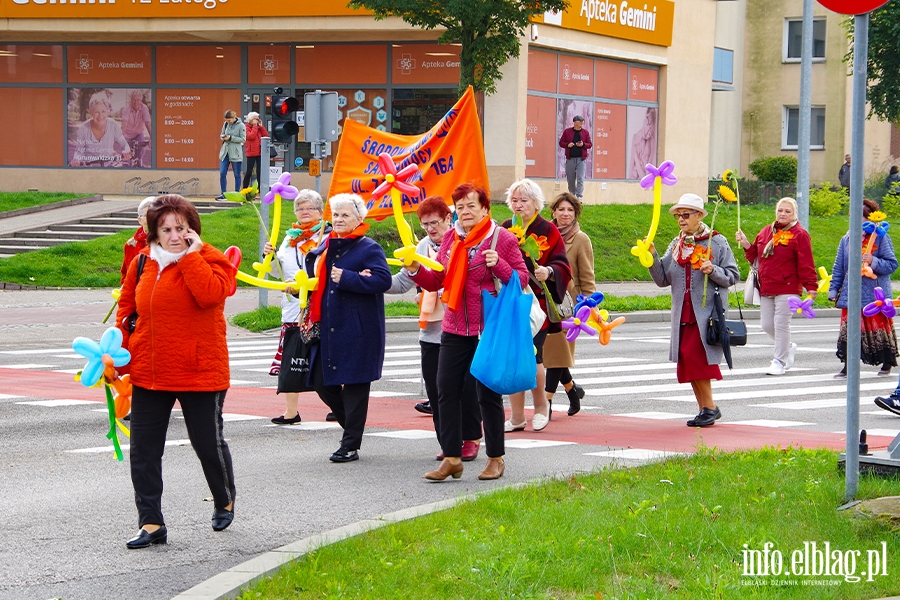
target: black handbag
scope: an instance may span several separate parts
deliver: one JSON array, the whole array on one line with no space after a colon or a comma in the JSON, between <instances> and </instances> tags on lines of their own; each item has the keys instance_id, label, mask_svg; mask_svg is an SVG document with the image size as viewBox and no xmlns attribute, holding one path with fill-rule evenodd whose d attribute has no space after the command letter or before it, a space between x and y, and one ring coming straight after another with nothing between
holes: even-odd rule
<instances>
[{"instance_id":1,"label":"black handbag","mask_svg":"<svg viewBox=\"0 0 900 600\"><path fill-rule=\"evenodd\" d=\"M310 371L313 348L318 344L318 340L306 341L300 327L289 327L285 330L282 351L282 360L278 378L277 393L295 393L309 391L314 389L310 384Z\"/></svg>"},{"instance_id":2,"label":"black handbag","mask_svg":"<svg viewBox=\"0 0 900 600\"><path fill-rule=\"evenodd\" d=\"M717 288L713 298L714 311L709 320L706 339L707 343L711 345L717 345L744 346L747 342L747 331L743 316L739 297L737 301L740 316L740 320L729 320L724 317L725 311Z\"/></svg>"}]
</instances>

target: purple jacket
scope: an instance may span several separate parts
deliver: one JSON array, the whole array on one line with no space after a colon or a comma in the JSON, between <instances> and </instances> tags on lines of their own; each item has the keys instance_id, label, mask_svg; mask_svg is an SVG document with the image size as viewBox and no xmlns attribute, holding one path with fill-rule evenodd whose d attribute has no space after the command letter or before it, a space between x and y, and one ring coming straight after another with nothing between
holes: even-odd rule
<instances>
[{"instance_id":1,"label":"purple jacket","mask_svg":"<svg viewBox=\"0 0 900 600\"><path fill-rule=\"evenodd\" d=\"M462 299L463 305L455 311L446 306L442 326L442 331L462 336L478 336L483 329L482 290L495 291L492 273L504 283L508 282L514 273L518 275L523 288L528 284L528 272L521 254L515 235L494 223L490 232L478 247L475 254L470 260ZM444 236L437 259L446 268L442 271L435 271L422 267L411 278L416 284L429 291L437 291L441 289L450 259L450 251L453 245L455 229L451 228ZM496 228L499 228L496 249L500 260L491 270L486 267L483 252L490 249L493 235Z\"/></svg>"},{"instance_id":2,"label":"purple jacket","mask_svg":"<svg viewBox=\"0 0 900 600\"><path fill-rule=\"evenodd\" d=\"M575 130L573 126L569 128L565 129L559 140L559 146L565 150L566 159L570 158L570 149L567 144L573 142ZM590 134L586 128L582 127L581 131L581 141L583 142L582 153L583 151L582 158L585 159L588 157L588 151L592 146Z\"/></svg>"}]
</instances>

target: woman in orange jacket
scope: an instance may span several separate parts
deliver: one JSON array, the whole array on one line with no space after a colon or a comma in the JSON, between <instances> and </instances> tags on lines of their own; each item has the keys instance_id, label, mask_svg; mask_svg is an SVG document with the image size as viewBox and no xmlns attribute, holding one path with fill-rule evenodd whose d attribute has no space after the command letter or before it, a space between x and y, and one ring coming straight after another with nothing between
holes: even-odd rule
<instances>
[{"instance_id":1,"label":"woman in orange jacket","mask_svg":"<svg viewBox=\"0 0 900 600\"><path fill-rule=\"evenodd\" d=\"M171 411L176 400L180 403L191 443L200 461L214 500L212 526L215 531L224 530L232 523L235 491L231 455L223 434L222 407L230 381L224 305L234 279L234 268L221 252L200 240L201 224L195 207L182 197L174 194L159 197L147 213L147 247L129 267L120 297L117 320L132 358L128 368L133 386L130 453L131 473L139 519L140 534L125 544L131 549L167 543L167 531L161 509L162 482L162 458Z\"/></svg>"}]
</instances>

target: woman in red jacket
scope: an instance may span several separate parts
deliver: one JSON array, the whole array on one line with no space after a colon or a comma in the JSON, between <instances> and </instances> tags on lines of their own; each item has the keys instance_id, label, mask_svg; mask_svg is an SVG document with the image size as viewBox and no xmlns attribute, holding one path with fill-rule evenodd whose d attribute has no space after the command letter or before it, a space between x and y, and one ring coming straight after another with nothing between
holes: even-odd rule
<instances>
[{"instance_id":1,"label":"woman in red jacket","mask_svg":"<svg viewBox=\"0 0 900 600\"><path fill-rule=\"evenodd\" d=\"M224 304L234 279L234 268L221 252L200 240L201 224L195 207L179 195L164 195L155 200L147 214L148 247L129 268L121 293L116 321L125 339L124 346L131 351L129 370L133 386L130 453L131 473L139 519L140 534L125 544L131 549L167 543L167 531L161 509L162 482L162 458L171 411L176 400L180 403L189 438L201 464L214 500L212 526L215 531L225 530L232 522L235 490L231 455L223 433L222 407L230 381Z\"/></svg>"},{"instance_id":2,"label":"woman in red jacket","mask_svg":"<svg viewBox=\"0 0 900 600\"><path fill-rule=\"evenodd\" d=\"M246 131L245 154L247 158L247 165L242 184L243 189L249 187L252 179L251 176L255 166L256 172L256 182L259 183L261 174L261 137L269 137L269 134L261 122L259 113L255 112L249 112L246 118Z\"/></svg>"},{"instance_id":3,"label":"woman in red jacket","mask_svg":"<svg viewBox=\"0 0 900 600\"><path fill-rule=\"evenodd\" d=\"M776 204L776 220L762 229L752 244L740 229L736 233L736 239L744 249L745 256L751 264L758 261L758 279L760 287L760 315L761 327L775 342L775 355L767 372L770 375L781 375L793 365L797 345L791 342L790 323L792 312L788 306L788 298L799 297L805 287L811 297L816 297L818 287L809 234L802 228L797 220L797 205L793 198L785 197Z\"/></svg>"}]
</instances>

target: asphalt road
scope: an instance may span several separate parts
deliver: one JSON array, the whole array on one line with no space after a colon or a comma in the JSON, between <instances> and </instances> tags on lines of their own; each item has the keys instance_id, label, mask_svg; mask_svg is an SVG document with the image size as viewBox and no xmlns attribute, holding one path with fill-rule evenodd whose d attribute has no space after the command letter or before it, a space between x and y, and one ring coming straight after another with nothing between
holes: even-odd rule
<instances>
[{"instance_id":1,"label":"asphalt road","mask_svg":"<svg viewBox=\"0 0 900 600\"><path fill-rule=\"evenodd\" d=\"M311 394L301 396L302 425L278 427L269 422L283 407L266 372L278 338L231 331L229 336L233 383L226 402L226 433L234 458L237 491L235 523L223 533L211 531L209 493L178 413L172 416L164 465L165 488L163 507L170 533L168 545L130 552L123 545L138 529L127 461L115 462L107 438L102 391L78 385L71 376L85 362L70 350L71 339L79 334L96 339L106 327L98 323L109 306L108 291L0 294L0 521L7 543L0 547L0 598L32 599L169 598L228 568L297 539L404 508L516 483L587 472L614 463L631 466L669 452L690 452L700 442L724 449L788 443L843 448L846 393L843 382L831 378L840 366L833 354L838 322L832 318L794 321L795 339L800 346L795 367L781 378L763 375L773 352L771 342L751 320L749 345L735 350L735 369L713 387L724 418L714 427L699 432L683 425L697 411L689 386L676 384L673 364L668 363L668 324L627 322L616 330L608 347L589 339L579 341L576 379L588 390L581 415L565 416L565 395L560 393L554 418L544 432L523 431L507 436L507 474L498 482L479 482L475 477L484 465L484 456L467 465L461 481L433 484L420 479L433 466L437 448L429 419L411 408L423 396L418 374L417 333L389 333L383 379L374 384L367 433L358 462L337 466L326 459L338 447L339 431L323 419L328 409ZM897 383L897 376L875 377L876 367L863 367L860 425L870 431L870 445L885 446L900 429L900 418L875 408L872 397L889 393Z\"/></svg>"}]
</instances>

